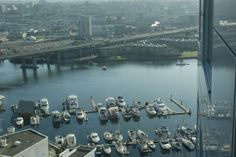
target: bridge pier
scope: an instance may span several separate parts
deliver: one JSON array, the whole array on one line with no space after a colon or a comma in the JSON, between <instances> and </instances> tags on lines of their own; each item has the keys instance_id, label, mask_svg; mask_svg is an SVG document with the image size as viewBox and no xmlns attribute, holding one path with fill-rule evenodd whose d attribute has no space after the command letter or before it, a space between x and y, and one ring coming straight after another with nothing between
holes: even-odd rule
<instances>
[{"instance_id":1,"label":"bridge pier","mask_svg":"<svg viewBox=\"0 0 236 157\"><path fill-rule=\"evenodd\" d=\"M57 64L61 64L61 53L59 52L57 52Z\"/></svg>"},{"instance_id":2,"label":"bridge pier","mask_svg":"<svg viewBox=\"0 0 236 157\"><path fill-rule=\"evenodd\" d=\"M33 69L33 77L36 81L38 79L37 68L35 69Z\"/></svg>"},{"instance_id":3,"label":"bridge pier","mask_svg":"<svg viewBox=\"0 0 236 157\"><path fill-rule=\"evenodd\" d=\"M22 73L24 81L25 82L27 82L28 81L26 68L22 68Z\"/></svg>"}]
</instances>

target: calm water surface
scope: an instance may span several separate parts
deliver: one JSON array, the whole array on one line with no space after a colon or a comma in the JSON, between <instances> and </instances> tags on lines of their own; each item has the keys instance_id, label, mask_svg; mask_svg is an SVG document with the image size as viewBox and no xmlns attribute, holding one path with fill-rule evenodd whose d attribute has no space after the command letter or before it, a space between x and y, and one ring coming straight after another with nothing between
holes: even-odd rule
<instances>
[{"instance_id":1,"label":"calm water surface","mask_svg":"<svg viewBox=\"0 0 236 157\"><path fill-rule=\"evenodd\" d=\"M176 66L175 61L160 61L155 63L145 62L125 62L107 63L108 68L107 72L102 70L99 64L85 68L78 66L71 67L69 66L61 66L59 69L52 65L49 71L46 65L40 65L36 75L32 70L27 70L27 75L23 75L22 71L19 67L19 65L15 65L8 62L0 63L0 94L6 97L5 105L6 111L0 114L0 118L1 135L5 132L7 127L11 125L11 119L12 113L9 107L13 104L17 104L19 100L37 100L44 97L48 98L50 105L50 111L57 110L61 111L61 104L66 97L72 94L78 95L79 103L83 108L87 110L91 109L90 100L91 95L98 102L105 104L105 98L108 96L115 96L122 95L128 104L132 104L133 100L143 101L141 102L150 101L157 97L161 97L170 108L177 111L181 110L169 100L171 94L186 103L192 110L192 115L173 116L165 118L155 118L151 119L146 115L146 111L142 109L142 114L139 121L131 120L127 122L121 117L118 123L112 123L109 121L105 124L101 124L96 113L88 114L88 122L79 124L75 117L71 117L71 123L62 125L58 128L53 128L51 117L46 118L40 121L40 125L35 129L47 135L50 140L54 140L54 136L59 134L64 135L71 133L77 134L78 143L87 144L87 140L86 136L89 131L97 131L101 139L101 143L103 143L103 131L113 131L119 129L127 140L127 130L140 128L148 134L150 138L156 138L153 129L162 125L166 125L174 133L178 124L188 123L188 126L193 127L196 122L197 86L197 60L191 59L185 61L190 65L182 66ZM195 157L195 152L189 152L184 149L179 153L172 151L166 154L162 154L158 143L155 150L150 156L183 157ZM141 156L135 146L129 146L130 157L134 157ZM112 156L118 156L114 148ZM29 128L31 126L25 126L21 129Z\"/></svg>"}]
</instances>

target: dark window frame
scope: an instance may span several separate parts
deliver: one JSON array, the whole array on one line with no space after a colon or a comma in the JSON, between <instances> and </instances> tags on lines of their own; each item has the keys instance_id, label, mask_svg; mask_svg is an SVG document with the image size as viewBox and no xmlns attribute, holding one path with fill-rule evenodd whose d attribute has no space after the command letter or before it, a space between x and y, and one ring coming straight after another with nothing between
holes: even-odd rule
<instances>
[{"instance_id":1,"label":"dark window frame","mask_svg":"<svg viewBox=\"0 0 236 157\"><path fill-rule=\"evenodd\" d=\"M202 30L201 39L201 44L202 58L203 66L206 78L208 91L209 97L211 97L212 81L212 62L213 36L213 22L214 24L213 17L213 0L203 0L201 4L200 9L204 9L202 10L201 11L200 21L204 23L201 23Z\"/></svg>"}]
</instances>

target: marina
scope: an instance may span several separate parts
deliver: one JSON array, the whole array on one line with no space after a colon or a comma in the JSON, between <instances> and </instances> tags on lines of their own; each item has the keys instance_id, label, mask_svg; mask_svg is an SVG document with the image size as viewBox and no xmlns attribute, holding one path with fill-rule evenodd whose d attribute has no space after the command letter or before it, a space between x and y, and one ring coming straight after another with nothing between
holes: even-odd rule
<instances>
[{"instance_id":1,"label":"marina","mask_svg":"<svg viewBox=\"0 0 236 157\"><path fill-rule=\"evenodd\" d=\"M84 84L85 78L80 74L87 75L87 70L77 70L81 73L75 77L75 71L68 70L64 76L64 72L62 72L60 77L64 77L67 79L70 74L69 80L72 82L79 80L83 80L83 81L78 83L79 88L75 88L75 84L67 85L58 86L47 84L47 86L41 85L35 85L34 89L23 90L27 92L23 94L17 97L11 98L14 93L0 93L5 96L4 108L7 110L0 115L0 116L13 115L10 109L12 104L17 104L18 101L22 99L27 100L32 100L36 102L42 98L47 98L49 103L49 115L45 117L43 112L38 107L36 110L40 120L40 124L33 126L25 123L23 127L15 127L16 131L31 127L49 136L49 139L55 139L56 134L64 137L68 134L75 134L77 145L82 144L87 145L89 142L87 138L88 132L97 132L100 139L99 143L94 146L101 148L101 154L104 154L103 145L108 144L112 150L110 155L115 157L120 155L115 148L115 143L111 141L108 141L103 138L105 132L109 132L113 133L118 130L123 136L122 144L126 145L130 154L126 156L145 156L148 154L152 154L152 156L159 156L162 152L159 144L160 138L155 135L154 131L155 127L159 127L163 125L168 126L172 135L169 140L174 139L174 133L178 134L178 138L181 138L176 129L176 122L180 124L185 119L191 127L195 123L190 119L194 118L194 113L190 116L182 109L169 101L169 95L172 94L177 98L192 105L192 100L189 99L188 92L182 94L178 94L178 88L169 88L169 86L162 88L164 92L155 93L156 89L152 89L153 84L145 84L145 86L140 83L133 85L129 82L125 83L120 88L116 86L117 92L114 92L114 85L109 84L111 77L105 76L114 73L114 69L119 69L122 67L114 67L109 64L109 70L103 72L99 67L92 68L93 72L100 76L95 78L98 82L90 84L92 77L85 77L89 81ZM131 109L134 105L139 112L139 116L132 116L128 119L129 115L123 117L123 111L126 107L118 108L119 114L119 118L116 120L111 120L109 115L107 119L100 120L99 115L99 110L103 106L106 115L107 108L105 99L110 96L114 97L115 103L118 96L122 96L126 102L127 110ZM76 95L78 99L78 108L82 108L87 115L87 121L78 121L76 117L76 113L67 114L61 105L69 95ZM146 102L153 103L153 100L157 97L161 97L165 103L168 112L149 117L146 108ZM148 135L148 139L143 141L139 140L135 141L131 141L128 137L128 130L139 130L138 129L142 130ZM183 147L180 153L174 155L180 157L187 153L191 157L194 155L194 151L190 151ZM57 110L61 118L59 123L53 123L52 112ZM121 92L124 88L123 86L127 86L130 84L139 90L131 91L131 89L126 92ZM122 77L126 77L125 72L123 76L121 72L117 72L120 76L114 76L112 83L113 83L117 77L117 82ZM104 87L101 82L106 82L108 91L103 91ZM140 148L147 148L147 154L140 151ZM4 130L15 123L5 123L6 127ZM42 92L41 87L44 91L48 88L48 92L40 95ZM56 78L52 76L53 82L57 84L60 83L55 80ZM68 115L67 122L64 117L63 114ZM164 156L172 156L172 153L168 153ZM40 75L39 76L39 81L37 84L41 82ZM147 93L146 87L151 91ZM152 64L147 67L152 69ZM129 71L135 72L137 71L129 69ZM35 95L29 95L34 91ZM30 97L24 97L26 93ZM152 141L155 145L155 149L150 147L154 147ZM149 72L156 72L154 69ZM59 94L55 97L55 92ZM182 116L177 116L179 112ZM193 110L192 106L188 106ZM175 153L175 149L173 149L173 153ZM188 66L183 67L188 69ZM63 88L67 90L60 90ZM138 76L136 80L139 80ZM25 88L31 88L26 86ZM52 89L56 92L51 91ZM157 79L154 74L155 79ZM117 103L114 104L118 106ZM109 153L109 148L107 150Z\"/></svg>"}]
</instances>

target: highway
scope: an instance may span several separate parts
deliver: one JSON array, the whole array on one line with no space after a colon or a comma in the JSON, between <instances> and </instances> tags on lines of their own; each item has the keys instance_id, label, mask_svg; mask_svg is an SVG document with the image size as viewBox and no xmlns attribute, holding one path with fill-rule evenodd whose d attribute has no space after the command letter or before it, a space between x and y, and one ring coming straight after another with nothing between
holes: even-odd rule
<instances>
[{"instance_id":1,"label":"highway","mask_svg":"<svg viewBox=\"0 0 236 157\"><path fill-rule=\"evenodd\" d=\"M42 42L31 44L25 45L27 44L18 44L20 45L15 44L14 43L12 47L10 47L15 49L15 53L13 53L5 55L0 55L0 60L1 60L24 57L35 56L39 55L55 53L59 51L63 51L76 49L94 47L100 47L113 45L117 44L121 44L134 41L157 37L160 36L174 34L178 33L191 31L199 29L196 27L191 27L189 28L184 28L180 29L157 32L141 34L113 39L106 41L89 41L85 43L81 43L76 45L72 45L72 40L66 39L67 40L62 40L47 42Z\"/></svg>"}]
</instances>

